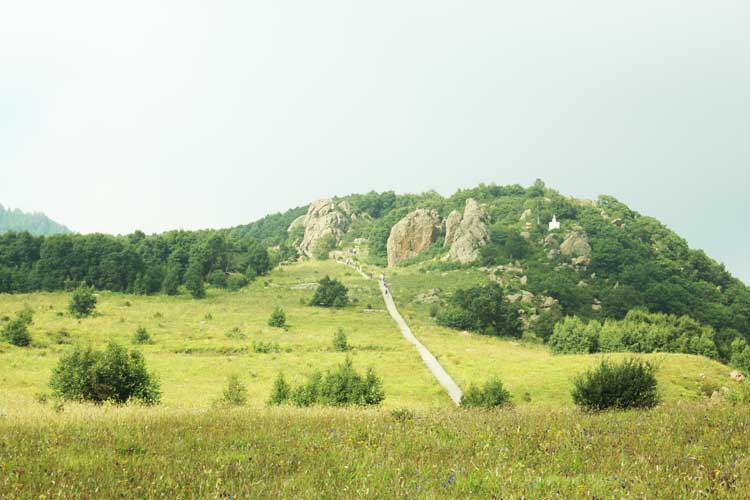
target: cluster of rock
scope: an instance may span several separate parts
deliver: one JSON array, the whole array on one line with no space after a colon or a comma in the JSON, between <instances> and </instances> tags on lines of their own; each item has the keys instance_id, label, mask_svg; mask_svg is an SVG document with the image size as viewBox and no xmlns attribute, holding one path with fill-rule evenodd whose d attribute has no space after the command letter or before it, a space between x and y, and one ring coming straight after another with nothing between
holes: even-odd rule
<instances>
[{"instance_id":1,"label":"cluster of rock","mask_svg":"<svg viewBox=\"0 0 750 500\"><path fill-rule=\"evenodd\" d=\"M321 199L312 203L309 207L307 214L299 217L292 222L288 229L289 233L299 227L304 227L303 237L296 244L301 255L311 256L317 242L322 238L328 235L333 235L336 241L340 240L350 225L352 218L352 211L350 205L345 201L338 203L331 199Z\"/></svg>"},{"instance_id":2,"label":"cluster of rock","mask_svg":"<svg viewBox=\"0 0 750 500\"><path fill-rule=\"evenodd\" d=\"M387 243L388 266L392 267L405 260L417 256L429 248L445 229L445 247L449 248L446 259L466 264L476 261L479 257L479 248L488 243L490 239L487 214L474 199L467 199L463 214L455 210L443 221L436 210L418 209L408 214L392 227Z\"/></svg>"}]
</instances>

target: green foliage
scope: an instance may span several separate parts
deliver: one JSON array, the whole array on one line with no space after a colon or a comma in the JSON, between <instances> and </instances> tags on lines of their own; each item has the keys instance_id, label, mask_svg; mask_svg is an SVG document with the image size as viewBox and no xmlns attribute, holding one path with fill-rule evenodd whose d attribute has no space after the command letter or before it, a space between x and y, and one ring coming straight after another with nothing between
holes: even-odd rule
<instances>
[{"instance_id":1,"label":"green foliage","mask_svg":"<svg viewBox=\"0 0 750 500\"><path fill-rule=\"evenodd\" d=\"M330 252L336 248L336 237L332 234L326 234L317 241L313 250L313 255L316 259L321 260L327 260Z\"/></svg>"},{"instance_id":2,"label":"green foliage","mask_svg":"<svg viewBox=\"0 0 750 500\"><path fill-rule=\"evenodd\" d=\"M222 394L221 403L231 406L243 406L247 401L247 389L245 386L240 380L238 374L233 374L228 377L227 385Z\"/></svg>"},{"instance_id":3,"label":"green foliage","mask_svg":"<svg viewBox=\"0 0 750 500\"><path fill-rule=\"evenodd\" d=\"M473 384L463 393L460 403L462 407L494 408L503 406L509 403L511 395L503 386L502 381L498 378L492 378L484 384L481 388Z\"/></svg>"},{"instance_id":4,"label":"green foliage","mask_svg":"<svg viewBox=\"0 0 750 500\"><path fill-rule=\"evenodd\" d=\"M324 375L317 371L311 375L305 383L291 390L287 386L288 396L282 399L279 393L284 394L284 387L279 391L276 386L281 384L278 379L272 392L271 401L280 401L272 404L280 404L289 400L294 404L300 406L309 406L315 404L327 406L368 405L378 405L385 397L381 380L372 369L368 369L364 376L360 375L353 367L351 359L347 360L333 371L326 371Z\"/></svg>"},{"instance_id":5,"label":"green foliage","mask_svg":"<svg viewBox=\"0 0 750 500\"><path fill-rule=\"evenodd\" d=\"M248 279L244 275L238 274L231 274L226 281L226 288L230 291L237 291L245 287L248 283Z\"/></svg>"},{"instance_id":6,"label":"green foliage","mask_svg":"<svg viewBox=\"0 0 750 500\"><path fill-rule=\"evenodd\" d=\"M177 295L178 293L181 280L180 277L180 269L176 266L169 266L167 270L163 284L163 290L165 294L172 296Z\"/></svg>"},{"instance_id":7,"label":"green foliage","mask_svg":"<svg viewBox=\"0 0 750 500\"><path fill-rule=\"evenodd\" d=\"M458 289L450 299L449 306L437 315L437 323L452 328L470 330L489 335L520 336L521 330L517 312L504 298L503 289L495 282L484 285L477 286L467 289Z\"/></svg>"},{"instance_id":8,"label":"green foliage","mask_svg":"<svg viewBox=\"0 0 750 500\"><path fill-rule=\"evenodd\" d=\"M141 326L136 331L133 337L133 343L138 344L147 344L151 342L151 338L149 333L145 328Z\"/></svg>"},{"instance_id":9,"label":"green foliage","mask_svg":"<svg viewBox=\"0 0 750 500\"><path fill-rule=\"evenodd\" d=\"M96 307L97 301L93 288L82 283L72 294L69 306L69 310L74 317L81 318L88 317L93 313Z\"/></svg>"},{"instance_id":10,"label":"green foliage","mask_svg":"<svg viewBox=\"0 0 750 500\"><path fill-rule=\"evenodd\" d=\"M3 327L0 337L11 344L20 347L25 347L31 344L31 336L28 330L28 326L33 322L33 311L26 305L20 312L18 312L15 318L7 322Z\"/></svg>"},{"instance_id":11,"label":"green foliage","mask_svg":"<svg viewBox=\"0 0 750 500\"><path fill-rule=\"evenodd\" d=\"M335 351L341 352L345 352L349 350L349 346L348 344L346 335L343 329L339 327L334 335L333 340L333 346Z\"/></svg>"},{"instance_id":12,"label":"green foliage","mask_svg":"<svg viewBox=\"0 0 750 500\"><path fill-rule=\"evenodd\" d=\"M594 410L638 408L651 408L658 404L657 383L655 375L656 367L649 362L631 358L619 363L614 363L604 359L598 366L576 378L574 382L573 399L576 404L587 409Z\"/></svg>"},{"instance_id":13,"label":"green foliage","mask_svg":"<svg viewBox=\"0 0 750 500\"><path fill-rule=\"evenodd\" d=\"M731 343L731 364L743 372L746 376L750 374L750 347L744 339L740 338Z\"/></svg>"},{"instance_id":14,"label":"green foliage","mask_svg":"<svg viewBox=\"0 0 750 500\"><path fill-rule=\"evenodd\" d=\"M553 353L558 354L585 353L592 353L597 351L598 345L598 338L601 326L597 321L591 321L586 323L576 317L566 317L554 326L553 333L548 341Z\"/></svg>"},{"instance_id":15,"label":"green foliage","mask_svg":"<svg viewBox=\"0 0 750 500\"><path fill-rule=\"evenodd\" d=\"M282 373L279 373L273 385L271 394L268 401L268 405L280 405L288 402L291 394L291 389L289 385L286 381Z\"/></svg>"},{"instance_id":16,"label":"green foliage","mask_svg":"<svg viewBox=\"0 0 750 500\"><path fill-rule=\"evenodd\" d=\"M283 309L277 306L272 313L268 321L268 325L272 327L281 328L285 328L286 324L286 315Z\"/></svg>"},{"instance_id":17,"label":"green foliage","mask_svg":"<svg viewBox=\"0 0 750 500\"><path fill-rule=\"evenodd\" d=\"M227 276L225 272L220 270L214 270L209 274L208 281L211 285L217 288L225 288L227 283Z\"/></svg>"},{"instance_id":18,"label":"green foliage","mask_svg":"<svg viewBox=\"0 0 750 500\"><path fill-rule=\"evenodd\" d=\"M205 290L204 281L200 269L197 265L191 265L186 272L185 277L185 286L195 300L204 298L206 294Z\"/></svg>"},{"instance_id":19,"label":"green foliage","mask_svg":"<svg viewBox=\"0 0 750 500\"><path fill-rule=\"evenodd\" d=\"M157 404L160 399L160 390L158 381L153 374L149 374L146 368L144 359L140 352L135 350L130 351L111 341L103 351L96 351L89 347L85 349L77 347L71 352L62 356L52 373L50 385L56 396L64 399L97 402L110 401L116 403L124 403L131 399L135 399L147 404Z\"/></svg>"},{"instance_id":20,"label":"green foliage","mask_svg":"<svg viewBox=\"0 0 750 500\"><path fill-rule=\"evenodd\" d=\"M267 354L272 353L280 353L281 349L278 343L267 341L253 341L252 346L255 353Z\"/></svg>"},{"instance_id":21,"label":"green foliage","mask_svg":"<svg viewBox=\"0 0 750 500\"><path fill-rule=\"evenodd\" d=\"M547 310L540 313L538 318L532 327L532 330L536 337L545 341L549 339L553 333L555 325L563 318L562 312L560 306L556 304L551 307Z\"/></svg>"},{"instance_id":22,"label":"green foliage","mask_svg":"<svg viewBox=\"0 0 750 500\"><path fill-rule=\"evenodd\" d=\"M323 307L335 307L339 308L344 307L348 304L348 289L338 280L326 276L319 281L319 285L309 305Z\"/></svg>"}]
</instances>

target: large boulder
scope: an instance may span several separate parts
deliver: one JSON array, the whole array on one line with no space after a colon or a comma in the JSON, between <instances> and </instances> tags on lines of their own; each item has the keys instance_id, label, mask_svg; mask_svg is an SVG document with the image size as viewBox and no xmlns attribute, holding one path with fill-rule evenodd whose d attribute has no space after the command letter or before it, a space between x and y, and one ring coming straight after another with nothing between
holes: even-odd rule
<instances>
[{"instance_id":1,"label":"large boulder","mask_svg":"<svg viewBox=\"0 0 750 500\"><path fill-rule=\"evenodd\" d=\"M387 243L387 250L388 266L393 267L402 261L416 256L423 252L435 241L441 230L441 220L436 210L418 209L407 215L392 227Z\"/></svg>"},{"instance_id":2,"label":"large boulder","mask_svg":"<svg viewBox=\"0 0 750 500\"><path fill-rule=\"evenodd\" d=\"M566 235L565 240L560 245L559 250L561 255L568 257L590 257L592 251L585 233L581 230L575 229Z\"/></svg>"},{"instance_id":3,"label":"large boulder","mask_svg":"<svg viewBox=\"0 0 750 500\"><path fill-rule=\"evenodd\" d=\"M289 229L291 230L300 225L303 225L305 229L303 238L298 245L298 249L302 255L311 256L317 242L322 238L331 234L339 241L348 228L350 221L350 208L344 201L338 205L331 199L321 199L312 203L302 221L298 219L293 222Z\"/></svg>"},{"instance_id":4,"label":"large boulder","mask_svg":"<svg viewBox=\"0 0 750 500\"><path fill-rule=\"evenodd\" d=\"M488 217L484 209L480 207L475 199L467 199L463 215L460 221L451 233L451 245L448 256L450 260L457 261L463 264L474 262L479 258L480 253L479 249L490 241L490 235L487 223Z\"/></svg>"}]
</instances>

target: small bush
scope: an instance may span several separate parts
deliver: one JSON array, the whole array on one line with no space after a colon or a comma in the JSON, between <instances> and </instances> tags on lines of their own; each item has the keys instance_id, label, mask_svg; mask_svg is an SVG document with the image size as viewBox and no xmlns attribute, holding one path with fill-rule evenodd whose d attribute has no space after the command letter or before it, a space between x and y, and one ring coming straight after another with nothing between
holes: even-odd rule
<instances>
[{"instance_id":1,"label":"small bush","mask_svg":"<svg viewBox=\"0 0 750 500\"><path fill-rule=\"evenodd\" d=\"M133 337L133 343L138 344L145 344L150 343L151 339L150 335L144 327L139 327L136 331Z\"/></svg>"},{"instance_id":2,"label":"small bush","mask_svg":"<svg viewBox=\"0 0 750 500\"><path fill-rule=\"evenodd\" d=\"M346 334L342 328L338 328L335 334L334 333L333 344L334 350L340 352L345 352L349 350Z\"/></svg>"},{"instance_id":3,"label":"small bush","mask_svg":"<svg viewBox=\"0 0 750 500\"><path fill-rule=\"evenodd\" d=\"M28 330L28 326L33 322L33 311L26 305L16 316L16 317L5 324L2 329L2 338L11 344L20 347L25 347L31 344L31 336Z\"/></svg>"},{"instance_id":4,"label":"small bush","mask_svg":"<svg viewBox=\"0 0 750 500\"><path fill-rule=\"evenodd\" d=\"M69 312L78 319L90 316L94 312L97 303L97 299L94 294L94 289L82 283L75 291L73 291L69 305Z\"/></svg>"},{"instance_id":5,"label":"small bush","mask_svg":"<svg viewBox=\"0 0 750 500\"><path fill-rule=\"evenodd\" d=\"M502 381L498 378L492 378L481 388L473 384L469 388L463 395L459 404L463 407L494 408L503 406L509 403L511 395L503 386Z\"/></svg>"},{"instance_id":6,"label":"small bush","mask_svg":"<svg viewBox=\"0 0 750 500\"><path fill-rule=\"evenodd\" d=\"M57 396L63 399L97 402L111 401L115 403L124 403L131 399L135 399L147 404L157 404L160 399L160 388L157 378L146 370L144 358L139 351L133 350L129 351L114 342L110 342L104 351L96 351L91 348L84 349L77 347L70 353L63 356L53 370L50 385Z\"/></svg>"},{"instance_id":7,"label":"small bush","mask_svg":"<svg viewBox=\"0 0 750 500\"><path fill-rule=\"evenodd\" d=\"M412 410L405 408L398 408L391 410L390 414L396 421L403 422L411 420L414 418L414 413Z\"/></svg>"},{"instance_id":8,"label":"small bush","mask_svg":"<svg viewBox=\"0 0 750 500\"><path fill-rule=\"evenodd\" d=\"M348 289L342 283L335 279L326 276L319 281L319 286L316 290L310 305L324 307L335 307L339 308L344 307L348 304Z\"/></svg>"},{"instance_id":9,"label":"small bush","mask_svg":"<svg viewBox=\"0 0 750 500\"><path fill-rule=\"evenodd\" d=\"M226 283L226 288L230 291L237 291L245 287L248 283L248 279L244 275L238 274L232 274L227 278Z\"/></svg>"},{"instance_id":10,"label":"small bush","mask_svg":"<svg viewBox=\"0 0 750 500\"><path fill-rule=\"evenodd\" d=\"M241 406L245 404L247 400L247 389L236 374L231 374L228 379L227 386L224 390L220 401L226 405L237 406Z\"/></svg>"},{"instance_id":11,"label":"small bush","mask_svg":"<svg viewBox=\"0 0 750 500\"><path fill-rule=\"evenodd\" d=\"M611 408L619 409L634 408L650 408L658 404L657 383L655 375L656 367L652 363L630 358L619 364L604 360L596 367L576 378L574 382L573 399L577 405L590 410L603 410Z\"/></svg>"},{"instance_id":12,"label":"small bush","mask_svg":"<svg viewBox=\"0 0 750 500\"><path fill-rule=\"evenodd\" d=\"M274 383L268 403L270 405L280 405L288 402L290 397L291 390L282 373L280 373Z\"/></svg>"},{"instance_id":13,"label":"small bush","mask_svg":"<svg viewBox=\"0 0 750 500\"><path fill-rule=\"evenodd\" d=\"M432 318L436 318L438 314L438 306L435 304L434 304L430 306L429 311L429 316Z\"/></svg>"},{"instance_id":14,"label":"small bush","mask_svg":"<svg viewBox=\"0 0 750 500\"><path fill-rule=\"evenodd\" d=\"M220 270L215 270L210 273L208 277L208 282L213 286L217 288L225 288L227 283L227 278L226 273Z\"/></svg>"},{"instance_id":15,"label":"small bush","mask_svg":"<svg viewBox=\"0 0 750 500\"><path fill-rule=\"evenodd\" d=\"M364 376L360 375L353 367L351 360L348 359L334 371L326 371L324 375L317 371L309 377L307 382L292 390L281 377L275 382L269 402L271 404L279 404L289 401L299 406L309 406L316 404L331 406L362 405L378 405L384 398L381 379L376 375L372 369L368 369ZM286 393L285 399L280 398Z\"/></svg>"},{"instance_id":16,"label":"small bush","mask_svg":"<svg viewBox=\"0 0 750 500\"><path fill-rule=\"evenodd\" d=\"M252 345L253 345L253 351L256 353L261 353L265 354L272 353L278 353L281 351L280 347L278 343L259 341L254 341Z\"/></svg>"},{"instance_id":17,"label":"small bush","mask_svg":"<svg viewBox=\"0 0 750 500\"><path fill-rule=\"evenodd\" d=\"M268 325L272 327L283 328L286 326L286 316L284 311L281 307L276 307L270 317L268 321Z\"/></svg>"}]
</instances>

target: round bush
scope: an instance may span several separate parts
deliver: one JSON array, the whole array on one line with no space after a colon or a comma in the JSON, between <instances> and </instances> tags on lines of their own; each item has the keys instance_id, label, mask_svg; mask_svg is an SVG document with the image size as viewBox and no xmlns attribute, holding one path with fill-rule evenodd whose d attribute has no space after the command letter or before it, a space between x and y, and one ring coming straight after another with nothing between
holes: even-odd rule
<instances>
[{"instance_id":1,"label":"round bush","mask_svg":"<svg viewBox=\"0 0 750 500\"><path fill-rule=\"evenodd\" d=\"M96 351L89 347L85 349L78 347L68 354L63 356L53 370L50 385L56 395L63 399L97 402L111 401L117 403L124 403L133 398L147 404L157 404L160 399L160 387L157 379L147 371L144 359L139 351L133 350L128 352L125 348L111 341L104 351Z\"/></svg>"},{"instance_id":2,"label":"round bush","mask_svg":"<svg viewBox=\"0 0 750 500\"><path fill-rule=\"evenodd\" d=\"M461 407L469 407L492 408L503 406L509 403L511 395L503 386L502 381L498 378L492 378L481 388L473 384L468 389L462 396L460 403Z\"/></svg>"},{"instance_id":3,"label":"round bush","mask_svg":"<svg viewBox=\"0 0 750 500\"><path fill-rule=\"evenodd\" d=\"M614 363L608 360L604 360L596 367L583 374L575 379L572 395L574 401L577 405L590 410L594 410L638 408L650 408L658 405L657 383L655 375L656 367L650 362L632 358L619 363Z\"/></svg>"}]
</instances>

